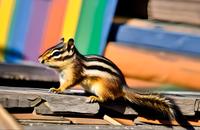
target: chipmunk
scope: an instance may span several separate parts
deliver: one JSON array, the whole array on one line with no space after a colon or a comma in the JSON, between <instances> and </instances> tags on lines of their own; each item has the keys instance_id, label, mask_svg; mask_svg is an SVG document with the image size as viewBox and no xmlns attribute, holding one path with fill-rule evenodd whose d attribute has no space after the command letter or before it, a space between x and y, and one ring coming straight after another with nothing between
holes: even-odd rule
<instances>
[{"instance_id":1,"label":"chipmunk","mask_svg":"<svg viewBox=\"0 0 200 130\"><path fill-rule=\"evenodd\" d=\"M60 76L60 84L61 84L59 88L51 88L50 91L54 93L59 93L76 85L79 84L87 91L95 95L89 97L89 102L93 103L94 102L105 102L109 100L115 100L122 97L123 98L131 103L135 104L144 108L149 108L155 110L159 112L172 118L174 117L174 111L170 102L170 101L159 95L145 94L136 93L129 88L121 71L113 62L106 58L102 56L96 55L87 55L85 56L79 53L79 52L75 46L73 39L69 39L65 44L63 37L58 45L54 45L56 46L50 48L43 53L39 58L39 62L48 66L54 68L59 72Z\"/></svg>"}]
</instances>

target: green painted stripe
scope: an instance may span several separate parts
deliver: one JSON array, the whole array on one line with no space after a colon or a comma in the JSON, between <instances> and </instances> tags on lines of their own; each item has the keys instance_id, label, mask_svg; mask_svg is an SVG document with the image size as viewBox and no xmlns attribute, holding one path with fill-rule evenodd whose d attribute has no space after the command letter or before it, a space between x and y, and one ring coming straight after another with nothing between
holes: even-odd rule
<instances>
[{"instance_id":1,"label":"green painted stripe","mask_svg":"<svg viewBox=\"0 0 200 130\"><path fill-rule=\"evenodd\" d=\"M76 43L77 48L79 49L81 53L86 54L97 54L99 51L101 36L103 19L103 15L106 7L107 0L84 0L82 6L81 13L77 30L75 37Z\"/></svg>"},{"instance_id":2,"label":"green painted stripe","mask_svg":"<svg viewBox=\"0 0 200 130\"><path fill-rule=\"evenodd\" d=\"M104 13L106 9L106 4L109 2L106 0L100 0L99 3L99 5L96 11L95 18L92 30L92 35L90 41L90 45L88 51L88 53L93 54L99 54L100 52L101 41L102 33L104 27L103 23L104 19Z\"/></svg>"}]
</instances>

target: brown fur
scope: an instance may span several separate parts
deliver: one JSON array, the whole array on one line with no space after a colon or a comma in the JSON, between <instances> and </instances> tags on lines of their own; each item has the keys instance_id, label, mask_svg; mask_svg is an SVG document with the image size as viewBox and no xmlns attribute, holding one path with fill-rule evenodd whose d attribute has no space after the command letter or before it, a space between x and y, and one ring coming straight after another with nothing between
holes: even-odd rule
<instances>
[{"instance_id":1,"label":"brown fur","mask_svg":"<svg viewBox=\"0 0 200 130\"><path fill-rule=\"evenodd\" d=\"M174 110L170 101L159 95L143 94L136 93L130 90L130 88L124 88L123 91L125 93L124 98L128 100L130 102L137 105L141 108L146 109L144 108L150 109L158 113L161 113L162 115L162 117L166 117L170 119L174 118L175 116Z\"/></svg>"}]
</instances>

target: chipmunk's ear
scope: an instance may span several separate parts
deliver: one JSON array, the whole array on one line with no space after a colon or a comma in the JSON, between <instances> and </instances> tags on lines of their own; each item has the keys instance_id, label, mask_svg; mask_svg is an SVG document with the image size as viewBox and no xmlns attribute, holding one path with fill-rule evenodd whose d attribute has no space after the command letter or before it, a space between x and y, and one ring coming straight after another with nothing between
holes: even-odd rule
<instances>
[{"instance_id":1,"label":"chipmunk's ear","mask_svg":"<svg viewBox=\"0 0 200 130\"><path fill-rule=\"evenodd\" d=\"M71 37L68 41L68 45L70 45L70 46L74 45L74 39L72 38Z\"/></svg>"},{"instance_id":2,"label":"chipmunk's ear","mask_svg":"<svg viewBox=\"0 0 200 130\"><path fill-rule=\"evenodd\" d=\"M62 42L63 43L65 39L64 38L63 36L60 40L60 42Z\"/></svg>"},{"instance_id":3,"label":"chipmunk's ear","mask_svg":"<svg viewBox=\"0 0 200 130\"><path fill-rule=\"evenodd\" d=\"M74 49L74 39L70 38L67 43L66 48L68 52L69 52L69 51Z\"/></svg>"}]
</instances>

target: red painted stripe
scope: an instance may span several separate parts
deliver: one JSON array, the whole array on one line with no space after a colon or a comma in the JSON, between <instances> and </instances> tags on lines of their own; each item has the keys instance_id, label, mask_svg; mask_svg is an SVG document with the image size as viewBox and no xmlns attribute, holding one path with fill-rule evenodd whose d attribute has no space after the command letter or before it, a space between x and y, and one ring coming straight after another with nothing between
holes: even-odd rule
<instances>
[{"instance_id":1,"label":"red painted stripe","mask_svg":"<svg viewBox=\"0 0 200 130\"><path fill-rule=\"evenodd\" d=\"M43 36L41 44L40 53L44 52L47 49L52 46L56 44L57 42L62 36L61 36L63 24L64 21L65 11L67 7L67 0L53 0L51 3L48 13L47 22L45 24L45 30L44 28Z\"/></svg>"}]
</instances>

